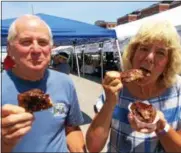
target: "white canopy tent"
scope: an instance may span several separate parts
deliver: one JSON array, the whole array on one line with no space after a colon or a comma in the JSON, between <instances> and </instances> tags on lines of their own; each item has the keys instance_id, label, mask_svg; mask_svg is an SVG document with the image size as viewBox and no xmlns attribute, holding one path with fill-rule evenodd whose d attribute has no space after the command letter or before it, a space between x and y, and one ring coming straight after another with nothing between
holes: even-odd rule
<instances>
[{"instance_id":1,"label":"white canopy tent","mask_svg":"<svg viewBox=\"0 0 181 153\"><path fill-rule=\"evenodd\" d=\"M52 55L55 55L61 52L66 52L67 54L71 54L69 53L73 52L73 46L58 46L60 47L53 48L52 51Z\"/></svg>"},{"instance_id":2,"label":"white canopy tent","mask_svg":"<svg viewBox=\"0 0 181 153\"><path fill-rule=\"evenodd\" d=\"M123 48L124 48L126 44L128 44L129 41L131 37L135 35L143 23L150 22L150 21L153 22L162 20L166 20L170 22L177 28L178 32L180 35L181 37L181 30L180 25L181 27L181 20L179 18L181 15L181 6L180 6L173 8L163 12L156 14L155 14L151 16L140 19L132 22L120 25L114 28L115 29L118 41L119 41L118 50L123 52ZM122 68L123 68L123 63L120 63ZM122 62L121 56L120 58L120 62Z\"/></svg>"},{"instance_id":3,"label":"white canopy tent","mask_svg":"<svg viewBox=\"0 0 181 153\"><path fill-rule=\"evenodd\" d=\"M121 41L126 39L135 35L142 24L148 21L152 21L153 19L153 22L157 20L167 20L171 22L174 26L178 26L181 25L181 20L179 19L181 15L181 6L179 6L174 8L173 8L163 12L141 19L128 23L120 25L114 28L115 29L118 40Z\"/></svg>"}]
</instances>

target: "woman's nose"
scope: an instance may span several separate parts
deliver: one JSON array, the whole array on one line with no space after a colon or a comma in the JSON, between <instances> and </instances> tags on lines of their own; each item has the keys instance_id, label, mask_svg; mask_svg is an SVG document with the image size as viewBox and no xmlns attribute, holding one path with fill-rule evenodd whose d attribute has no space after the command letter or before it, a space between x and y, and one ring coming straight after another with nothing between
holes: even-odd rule
<instances>
[{"instance_id":1,"label":"woman's nose","mask_svg":"<svg viewBox=\"0 0 181 153\"><path fill-rule=\"evenodd\" d=\"M149 63L153 63L154 61L154 55L155 57L154 52L149 52L149 53L146 58L146 59Z\"/></svg>"}]
</instances>

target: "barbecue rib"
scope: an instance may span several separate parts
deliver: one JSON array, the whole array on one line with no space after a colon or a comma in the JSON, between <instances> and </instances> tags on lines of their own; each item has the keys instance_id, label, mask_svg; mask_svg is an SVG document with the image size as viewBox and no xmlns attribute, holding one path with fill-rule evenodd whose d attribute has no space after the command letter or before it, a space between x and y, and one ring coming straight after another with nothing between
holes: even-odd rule
<instances>
[{"instance_id":1,"label":"barbecue rib","mask_svg":"<svg viewBox=\"0 0 181 153\"><path fill-rule=\"evenodd\" d=\"M148 74L144 74L146 73L142 70L140 69L133 69L129 70L126 71L122 72L121 73L121 78L122 82L128 82L126 83L140 79L146 76Z\"/></svg>"},{"instance_id":2,"label":"barbecue rib","mask_svg":"<svg viewBox=\"0 0 181 153\"><path fill-rule=\"evenodd\" d=\"M53 106L52 102L51 102L48 94L44 94L44 92L39 89L34 89L27 91L23 93L18 94L18 98L19 106L23 107L28 112L34 112L44 110L52 107Z\"/></svg>"},{"instance_id":3,"label":"barbecue rib","mask_svg":"<svg viewBox=\"0 0 181 153\"><path fill-rule=\"evenodd\" d=\"M147 123L152 123L154 120L156 116L156 109L152 106L154 105L149 104L151 105L147 104L137 101L138 102L133 103L131 106L132 113L141 121Z\"/></svg>"}]
</instances>

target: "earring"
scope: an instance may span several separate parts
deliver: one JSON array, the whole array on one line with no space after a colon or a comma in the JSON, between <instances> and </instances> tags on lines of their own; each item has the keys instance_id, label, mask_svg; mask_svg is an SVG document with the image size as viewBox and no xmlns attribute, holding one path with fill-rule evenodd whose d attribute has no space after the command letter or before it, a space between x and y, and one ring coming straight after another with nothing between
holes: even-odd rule
<instances>
[{"instance_id":1,"label":"earring","mask_svg":"<svg viewBox=\"0 0 181 153\"><path fill-rule=\"evenodd\" d=\"M8 70L13 68L14 66L15 68L15 63L13 59L12 60L11 56L7 55L5 59L4 58L4 62L3 65L5 70Z\"/></svg>"}]
</instances>

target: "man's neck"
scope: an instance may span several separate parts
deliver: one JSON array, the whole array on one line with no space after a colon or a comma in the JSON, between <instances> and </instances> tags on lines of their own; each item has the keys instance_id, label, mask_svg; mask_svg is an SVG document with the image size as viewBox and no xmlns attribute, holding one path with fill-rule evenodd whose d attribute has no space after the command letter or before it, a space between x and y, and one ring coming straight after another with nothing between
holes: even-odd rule
<instances>
[{"instance_id":1,"label":"man's neck","mask_svg":"<svg viewBox=\"0 0 181 153\"><path fill-rule=\"evenodd\" d=\"M32 81L37 81L42 79L44 75L45 71L46 70L38 71L28 71L27 73L27 70L25 71L20 70L16 68L13 68L12 71L15 75L22 79Z\"/></svg>"}]
</instances>

